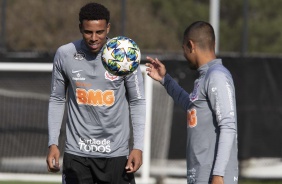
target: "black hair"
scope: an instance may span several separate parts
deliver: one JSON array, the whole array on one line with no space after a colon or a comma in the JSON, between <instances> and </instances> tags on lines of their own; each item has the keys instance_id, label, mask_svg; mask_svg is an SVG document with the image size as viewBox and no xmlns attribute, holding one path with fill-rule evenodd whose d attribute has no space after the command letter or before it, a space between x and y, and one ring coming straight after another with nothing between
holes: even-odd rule
<instances>
[{"instance_id":1,"label":"black hair","mask_svg":"<svg viewBox=\"0 0 282 184\"><path fill-rule=\"evenodd\" d=\"M108 9L104 6L100 4L96 3L89 3L85 5L80 9L79 16L79 20L81 24L83 21L84 20L106 20L106 23L109 23L110 17L110 13Z\"/></svg>"},{"instance_id":2,"label":"black hair","mask_svg":"<svg viewBox=\"0 0 282 184\"><path fill-rule=\"evenodd\" d=\"M198 43L199 46L204 49L205 48L214 49L215 45L215 35L214 30L211 24L208 23L203 21L197 21L188 26L184 32L184 37L183 42L186 41L191 40Z\"/></svg>"}]
</instances>

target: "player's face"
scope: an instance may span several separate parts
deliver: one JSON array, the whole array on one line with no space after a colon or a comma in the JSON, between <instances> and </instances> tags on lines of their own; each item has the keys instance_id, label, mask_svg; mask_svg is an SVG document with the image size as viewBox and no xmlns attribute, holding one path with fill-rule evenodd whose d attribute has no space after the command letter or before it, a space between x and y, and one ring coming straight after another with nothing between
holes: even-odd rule
<instances>
[{"instance_id":1,"label":"player's face","mask_svg":"<svg viewBox=\"0 0 282 184\"><path fill-rule=\"evenodd\" d=\"M82 36L87 46L90 50L92 52L96 54L97 53L98 53L106 42L107 40L107 33L108 35L110 28L110 24L108 23L107 25L106 20L83 20L83 22L79 25Z\"/></svg>"}]
</instances>

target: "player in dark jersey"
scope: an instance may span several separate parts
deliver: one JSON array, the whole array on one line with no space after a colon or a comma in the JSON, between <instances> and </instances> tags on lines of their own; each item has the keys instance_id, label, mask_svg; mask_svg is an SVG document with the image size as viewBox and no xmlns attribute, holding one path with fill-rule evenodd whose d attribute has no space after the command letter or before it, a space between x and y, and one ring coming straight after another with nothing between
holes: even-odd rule
<instances>
[{"instance_id":1,"label":"player in dark jersey","mask_svg":"<svg viewBox=\"0 0 282 184\"><path fill-rule=\"evenodd\" d=\"M102 64L101 57L101 50L107 40L107 35L110 30L110 13L103 5L95 3L89 3L82 7L79 14L79 27L83 39L75 41L60 47L57 51L54 60L52 78L51 93L49 103L48 119L49 137L49 152L46 159L49 172L58 172L60 168L59 162L60 152L57 146L66 102L67 106L66 138L63 165L63 183L70 184L94 184L98 183L109 184L134 184L135 181L133 173L138 170L142 163L142 155L145 119L145 104L143 78L140 67L133 73L123 77L112 75L106 71ZM131 127L132 125L133 135L133 148L131 151L129 143Z\"/></svg>"},{"instance_id":2,"label":"player in dark jersey","mask_svg":"<svg viewBox=\"0 0 282 184\"><path fill-rule=\"evenodd\" d=\"M166 68L158 59L154 59L147 57L150 62L146 64L147 68L147 74L154 79L161 82L164 86L169 94L176 102L182 106L187 113L187 148L186 152L187 162L187 183L192 184L238 184L237 137L237 121L235 97L235 90L232 77L230 73L222 64L221 59L217 59L215 53L215 37L213 28L209 23L198 21L191 24L184 32L183 47L184 56L188 62L191 69L197 70L199 75L194 84L193 92L189 94L176 83L166 72Z\"/></svg>"}]
</instances>

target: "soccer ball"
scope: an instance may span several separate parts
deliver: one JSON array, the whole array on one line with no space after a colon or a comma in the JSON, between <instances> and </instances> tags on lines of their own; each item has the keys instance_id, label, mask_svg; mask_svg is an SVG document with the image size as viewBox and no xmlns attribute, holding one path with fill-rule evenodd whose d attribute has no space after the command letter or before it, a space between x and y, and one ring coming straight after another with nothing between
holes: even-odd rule
<instances>
[{"instance_id":1,"label":"soccer ball","mask_svg":"<svg viewBox=\"0 0 282 184\"><path fill-rule=\"evenodd\" d=\"M103 65L108 72L114 75L120 76L124 76L133 73L138 67L140 63L141 55L141 53L139 48L135 42L131 39L123 36L118 36L107 41L105 45L102 50L102 61Z\"/></svg>"}]
</instances>

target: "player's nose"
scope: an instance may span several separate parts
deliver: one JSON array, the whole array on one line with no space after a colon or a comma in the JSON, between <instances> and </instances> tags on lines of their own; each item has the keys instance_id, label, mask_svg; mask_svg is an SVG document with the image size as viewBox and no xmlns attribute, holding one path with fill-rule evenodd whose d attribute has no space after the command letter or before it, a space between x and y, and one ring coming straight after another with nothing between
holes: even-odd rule
<instances>
[{"instance_id":1,"label":"player's nose","mask_svg":"<svg viewBox=\"0 0 282 184\"><path fill-rule=\"evenodd\" d=\"M91 36L91 40L94 41L98 40L96 39L98 38L96 33L93 33Z\"/></svg>"}]
</instances>

